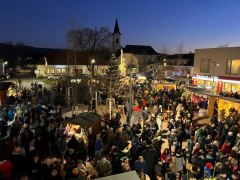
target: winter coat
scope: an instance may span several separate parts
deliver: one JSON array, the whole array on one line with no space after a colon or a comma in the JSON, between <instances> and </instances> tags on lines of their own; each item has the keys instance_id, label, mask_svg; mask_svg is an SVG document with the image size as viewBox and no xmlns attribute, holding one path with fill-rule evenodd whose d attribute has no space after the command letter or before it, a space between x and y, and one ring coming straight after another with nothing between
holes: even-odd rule
<instances>
[{"instance_id":1,"label":"winter coat","mask_svg":"<svg viewBox=\"0 0 240 180\"><path fill-rule=\"evenodd\" d=\"M172 162L172 157L170 153L168 155L163 151L161 154L161 158L162 162L168 163L168 164Z\"/></svg>"},{"instance_id":2,"label":"winter coat","mask_svg":"<svg viewBox=\"0 0 240 180\"><path fill-rule=\"evenodd\" d=\"M103 149L103 143L102 139L99 139L98 141L97 139L94 145L94 149L97 151L102 151Z\"/></svg>"},{"instance_id":3,"label":"winter coat","mask_svg":"<svg viewBox=\"0 0 240 180\"><path fill-rule=\"evenodd\" d=\"M212 170L208 168L206 167L208 166L204 166L204 177L208 178L212 177Z\"/></svg>"},{"instance_id":4,"label":"winter coat","mask_svg":"<svg viewBox=\"0 0 240 180\"><path fill-rule=\"evenodd\" d=\"M152 170L153 170L156 163L157 159L156 151L154 150L149 150L147 149L143 151L142 154L142 155L148 166L149 168L147 169L151 171Z\"/></svg>"},{"instance_id":5,"label":"winter coat","mask_svg":"<svg viewBox=\"0 0 240 180\"><path fill-rule=\"evenodd\" d=\"M182 154L176 154L175 158L174 159L174 164L176 173L177 172L182 172L184 167L186 164L185 160Z\"/></svg>"},{"instance_id":6,"label":"winter coat","mask_svg":"<svg viewBox=\"0 0 240 180\"><path fill-rule=\"evenodd\" d=\"M222 153L223 152L227 154L231 153L231 147L229 146L225 143L222 145L221 151L222 149Z\"/></svg>"},{"instance_id":7,"label":"winter coat","mask_svg":"<svg viewBox=\"0 0 240 180\"><path fill-rule=\"evenodd\" d=\"M138 173L142 171L144 172L145 175L148 171L148 166L145 160L143 163L140 163L138 160L134 162L134 168Z\"/></svg>"}]
</instances>

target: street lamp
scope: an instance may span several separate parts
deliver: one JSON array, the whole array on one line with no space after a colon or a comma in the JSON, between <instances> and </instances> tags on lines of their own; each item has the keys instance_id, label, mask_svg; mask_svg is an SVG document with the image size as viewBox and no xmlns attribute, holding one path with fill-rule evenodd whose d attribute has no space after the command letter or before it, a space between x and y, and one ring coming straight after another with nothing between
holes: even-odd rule
<instances>
[{"instance_id":1,"label":"street lamp","mask_svg":"<svg viewBox=\"0 0 240 180\"><path fill-rule=\"evenodd\" d=\"M46 57L43 57L45 62L45 66L46 70L45 69L46 72L45 73L47 78L47 68L48 64L47 59Z\"/></svg>"},{"instance_id":2,"label":"street lamp","mask_svg":"<svg viewBox=\"0 0 240 180\"><path fill-rule=\"evenodd\" d=\"M93 64L96 62L95 59L92 59L91 62L91 80L90 84L91 82L90 87L90 109L92 112L93 105L93 101L92 103L93 99L93 81L92 83L93 79Z\"/></svg>"},{"instance_id":3,"label":"street lamp","mask_svg":"<svg viewBox=\"0 0 240 180\"><path fill-rule=\"evenodd\" d=\"M131 65L130 63L128 67L130 70L130 82L129 97L129 113L128 120L128 124L130 124L131 117L132 113L132 102L133 104L132 100L133 102L132 93L132 70L137 68L135 66L132 62Z\"/></svg>"}]
</instances>

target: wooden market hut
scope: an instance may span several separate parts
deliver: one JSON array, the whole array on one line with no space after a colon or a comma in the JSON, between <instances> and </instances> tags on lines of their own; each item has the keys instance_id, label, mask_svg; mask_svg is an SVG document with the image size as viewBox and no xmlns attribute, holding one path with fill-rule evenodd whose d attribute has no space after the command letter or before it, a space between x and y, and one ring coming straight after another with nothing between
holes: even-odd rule
<instances>
[{"instance_id":1,"label":"wooden market hut","mask_svg":"<svg viewBox=\"0 0 240 180\"><path fill-rule=\"evenodd\" d=\"M98 114L94 112L84 112L66 120L65 122L72 127L72 126L76 126L84 129L88 129L88 128L92 127L93 134L95 135L101 132L101 121L102 117Z\"/></svg>"},{"instance_id":2,"label":"wooden market hut","mask_svg":"<svg viewBox=\"0 0 240 180\"><path fill-rule=\"evenodd\" d=\"M3 107L7 105L8 103L8 101L7 92L9 88L13 83L11 82L0 82L0 107Z\"/></svg>"}]
</instances>

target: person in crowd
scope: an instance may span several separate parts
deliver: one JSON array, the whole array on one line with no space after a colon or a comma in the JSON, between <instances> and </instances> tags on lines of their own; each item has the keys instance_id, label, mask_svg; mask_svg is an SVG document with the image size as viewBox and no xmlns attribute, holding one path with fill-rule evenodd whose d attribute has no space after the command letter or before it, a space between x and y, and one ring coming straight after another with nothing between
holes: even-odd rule
<instances>
[{"instance_id":1,"label":"person in crowd","mask_svg":"<svg viewBox=\"0 0 240 180\"><path fill-rule=\"evenodd\" d=\"M109 176L112 172L112 166L110 162L104 157L102 157L98 162L97 160L96 168L97 174L98 172L98 177L104 177Z\"/></svg>"},{"instance_id":2,"label":"person in crowd","mask_svg":"<svg viewBox=\"0 0 240 180\"><path fill-rule=\"evenodd\" d=\"M94 144L95 153L95 157L101 157L103 152L103 142L101 138L101 134L97 134L96 136L96 140Z\"/></svg>"},{"instance_id":3,"label":"person in crowd","mask_svg":"<svg viewBox=\"0 0 240 180\"><path fill-rule=\"evenodd\" d=\"M131 171L131 167L129 163L129 159L127 157L123 157L121 165L122 172L126 172Z\"/></svg>"},{"instance_id":4,"label":"person in crowd","mask_svg":"<svg viewBox=\"0 0 240 180\"><path fill-rule=\"evenodd\" d=\"M173 158L172 160L172 156L169 149L167 148L165 148L163 152L161 154L161 159L163 167L164 173L164 175L167 169L167 167L168 169L171 162L172 164Z\"/></svg>"},{"instance_id":5,"label":"person in crowd","mask_svg":"<svg viewBox=\"0 0 240 180\"><path fill-rule=\"evenodd\" d=\"M148 174L149 177L153 179L154 177L153 178L154 174L154 168L157 161L158 157L156 150L154 149L152 145L147 145L145 150L143 152L142 150L142 155L147 164L148 168L148 172L145 174Z\"/></svg>"},{"instance_id":6,"label":"person in crowd","mask_svg":"<svg viewBox=\"0 0 240 180\"><path fill-rule=\"evenodd\" d=\"M176 153L174 158L174 162L173 160L174 164L176 173L178 173L178 179L181 180L183 171L186 164L185 160L183 156L183 152L182 149L179 148Z\"/></svg>"},{"instance_id":7,"label":"person in crowd","mask_svg":"<svg viewBox=\"0 0 240 180\"><path fill-rule=\"evenodd\" d=\"M194 145L195 145L194 139L195 138L191 136L188 142L188 146L187 144L188 150L188 162L191 163L192 154Z\"/></svg>"},{"instance_id":8,"label":"person in crowd","mask_svg":"<svg viewBox=\"0 0 240 180\"><path fill-rule=\"evenodd\" d=\"M134 168L138 174L142 173L147 174L148 170L148 166L146 162L142 156L139 156L138 161L137 159L134 163Z\"/></svg>"}]
</instances>

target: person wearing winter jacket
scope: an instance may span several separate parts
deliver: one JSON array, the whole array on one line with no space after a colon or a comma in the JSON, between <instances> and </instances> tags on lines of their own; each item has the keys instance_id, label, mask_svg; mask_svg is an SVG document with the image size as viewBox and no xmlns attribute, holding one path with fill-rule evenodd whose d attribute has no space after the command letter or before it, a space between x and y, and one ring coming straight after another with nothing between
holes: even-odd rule
<instances>
[{"instance_id":1,"label":"person wearing winter jacket","mask_svg":"<svg viewBox=\"0 0 240 180\"><path fill-rule=\"evenodd\" d=\"M181 180L183 171L186 164L183 154L182 149L178 149L175 155L174 160L174 165L176 173L178 173L178 179Z\"/></svg>"},{"instance_id":2,"label":"person wearing winter jacket","mask_svg":"<svg viewBox=\"0 0 240 180\"><path fill-rule=\"evenodd\" d=\"M166 148L161 154L161 159L163 166L164 173L165 171L166 173L166 169L169 168L170 163L172 163L172 157L170 152L168 148Z\"/></svg>"},{"instance_id":3,"label":"person wearing winter jacket","mask_svg":"<svg viewBox=\"0 0 240 180\"><path fill-rule=\"evenodd\" d=\"M225 141L221 148L221 151L226 154L230 154L231 153L231 149L230 142L229 141Z\"/></svg>"}]
</instances>

